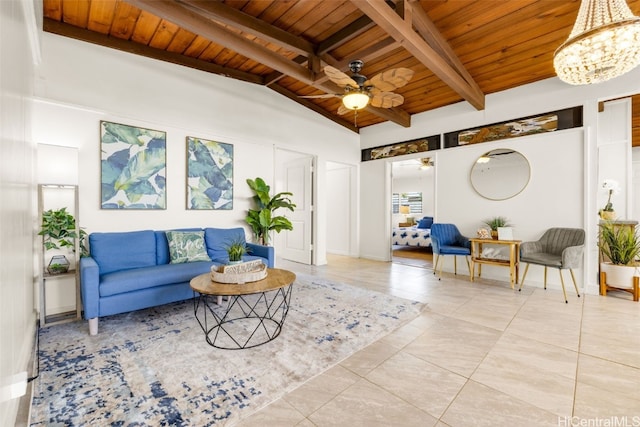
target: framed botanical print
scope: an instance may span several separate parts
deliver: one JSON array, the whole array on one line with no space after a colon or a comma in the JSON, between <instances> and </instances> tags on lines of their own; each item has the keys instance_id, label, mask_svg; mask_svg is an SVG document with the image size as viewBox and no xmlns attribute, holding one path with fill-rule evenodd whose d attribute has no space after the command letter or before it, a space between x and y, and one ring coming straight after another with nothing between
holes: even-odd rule
<instances>
[{"instance_id":1,"label":"framed botanical print","mask_svg":"<svg viewBox=\"0 0 640 427\"><path fill-rule=\"evenodd\" d=\"M233 206L233 145L224 143L191 137L187 137L187 210L231 210Z\"/></svg>"},{"instance_id":2,"label":"framed botanical print","mask_svg":"<svg viewBox=\"0 0 640 427\"><path fill-rule=\"evenodd\" d=\"M100 125L101 145L101 209L166 209L166 132L109 122L101 121Z\"/></svg>"}]
</instances>

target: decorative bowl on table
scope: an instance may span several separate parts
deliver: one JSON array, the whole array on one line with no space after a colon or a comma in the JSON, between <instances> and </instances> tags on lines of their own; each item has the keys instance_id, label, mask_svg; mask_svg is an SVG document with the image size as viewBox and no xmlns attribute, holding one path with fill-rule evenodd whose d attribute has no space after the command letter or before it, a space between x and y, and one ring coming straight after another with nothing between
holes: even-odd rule
<instances>
[{"instance_id":1,"label":"decorative bowl on table","mask_svg":"<svg viewBox=\"0 0 640 427\"><path fill-rule=\"evenodd\" d=\"M217 266L215 265L211 267L211 278L214 282L229 284L241 284L258 281L264 279L267 275L267 266L259 260L255 260L238 264Z\"/></svg>"}]
</instances>

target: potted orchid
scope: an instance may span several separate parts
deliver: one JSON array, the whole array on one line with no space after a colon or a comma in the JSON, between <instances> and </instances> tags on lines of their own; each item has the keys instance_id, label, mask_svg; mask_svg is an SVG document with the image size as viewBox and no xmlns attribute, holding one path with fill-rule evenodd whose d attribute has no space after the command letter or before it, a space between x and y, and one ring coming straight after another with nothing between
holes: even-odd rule
<instances>
[{"instance_id":1,"label":"potted orchid","mask_svg":"<svg viewBox=\"0 0 640 427\"><path fill-rule=\"evenodd\" d=\"M611 220L615 219L615 212L611 200L613 195L619 193L620 189L618 182L612 179L605 179L602 184L601 188L608 192L608 198L605 207L598 212L600 217L605 220Z\"/></svg>"}]
</instances>

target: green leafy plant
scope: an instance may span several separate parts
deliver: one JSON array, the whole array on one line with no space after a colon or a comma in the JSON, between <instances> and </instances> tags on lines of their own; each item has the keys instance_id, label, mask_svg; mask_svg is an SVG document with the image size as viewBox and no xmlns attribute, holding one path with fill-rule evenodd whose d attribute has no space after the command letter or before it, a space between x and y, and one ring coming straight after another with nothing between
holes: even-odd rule
<instances>
[{"instance_id":1,"label":"green leafy plant","mask_svg":"<svg viewBox=\"0 0 640 427\"><path fill-rule=\"evenodd\" d=\"M634 229L624 226L616 226L610 222L604 222L600 228L601 238L600 247L604 255L609 258L612 263L616 265L634 265L640 253L640 240Z\"/></svg>"},{"instance_id":2,"label":"green leafy plant","mask_svg":"<svg viewBox=\"0 0 640 427\"><path fill-rule=\"evenodd\" d=\"M289 192L282 192L272 196L270 194L270 186L266 184L264 180L258 177L255 180L247 179L247 183L254 193L253 199L257 206L257 209L249 209L246 219L253 232L258 244L269 245L270 232L273 230L279 233L281 230L293 230L292 223L285 216L274 216L273 212L280 208L284 208L293 211L296 206L290 198L293 194Z\"/></svg>"},{"instance_id":3,"label":"green leafy plant","mask_svg":"<svg viewBox=\"0 0 640 427\"><path fill-rule=\"evenodd\" d=\"M497 231L498 227L509 227L510 225L508 221L505 217L498 216L484 221L483 223L490 227L492 231Z\"/></svg>"},{"instance_id":4,"label":"green leafy plant","mask_svg":"<svg viewBox=\"0 0 640 427\"><path fill-rule=\"evenodd\" d=\"M229 260L233 262L242 261L242 256L247 253L247 248L244 240L238 238L229 242L226 248L228 254Z\"/></svg>"},{"instance_id":5,"label":"green leafy plant","mask_svg":"<svg viewBox=\"0 0 640 427\"><path fill-rule=\"evenodd\" d=\"M57 210L50 209L42 213L42 220L41 229L38 234L43 236L45 250L56 249L60 249L66 247L73 249L75 248L75 240L78 236L76 232L76 223L75 218L71 214L67 212L65 207Z\"/></svg>"},{"instance_id":6,"label":"green leafy plant","mask_svg":"<svg viewBox=\"0 0 640 427\"><path fill-rule=\"evenodd\" d=\"M76 232L76 222L74 216L67 212L65 207L57 210L51 209L43 212L41 228L38 234L43 236L43 243L46 250L68 248L75 251L75 239L79 237L79 243L81 252L81 256L88 256L89 252L86 246L87 233L82 229L79 230L79 236Z\"/></svg>"}]
</instances>

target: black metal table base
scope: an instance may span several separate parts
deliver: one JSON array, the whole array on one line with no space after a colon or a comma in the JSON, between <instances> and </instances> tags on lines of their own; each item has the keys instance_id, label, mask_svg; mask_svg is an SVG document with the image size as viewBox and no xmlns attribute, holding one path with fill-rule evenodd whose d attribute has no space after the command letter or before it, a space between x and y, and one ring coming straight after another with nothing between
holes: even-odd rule
<instances>
[{"instance_id":1,"label":"black metal table base","mask_svg":"<svg viewBox=\"0 0 640 427\"><path fill-rule=\"evenodd\" d=\"M233 295L229 296L226 304L219 305L213 302L219 297L213 295L201 294L194 291L194 314L204 333L208 344L216 348L233 350L256 347L271 341L280 334L289 309L292 291L292 284L279 289L245 295Z\"/></svg>"}]
</instances>

